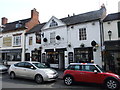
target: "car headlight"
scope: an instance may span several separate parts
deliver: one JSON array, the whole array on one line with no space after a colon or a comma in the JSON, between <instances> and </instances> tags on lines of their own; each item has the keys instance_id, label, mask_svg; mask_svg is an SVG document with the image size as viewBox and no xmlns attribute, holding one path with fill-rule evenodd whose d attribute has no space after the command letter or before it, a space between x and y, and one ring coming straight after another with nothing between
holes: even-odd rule
<instances>
[{"instance_id":1,"label":"car headlight","mask_svg":"<svg viewBox=\"0 0 120 90\"><path fill-rule=\"evenodd\" d=\"M120 79L120 76L118 75L114 75L119 79Z\"/></svg>"}]
</instances>

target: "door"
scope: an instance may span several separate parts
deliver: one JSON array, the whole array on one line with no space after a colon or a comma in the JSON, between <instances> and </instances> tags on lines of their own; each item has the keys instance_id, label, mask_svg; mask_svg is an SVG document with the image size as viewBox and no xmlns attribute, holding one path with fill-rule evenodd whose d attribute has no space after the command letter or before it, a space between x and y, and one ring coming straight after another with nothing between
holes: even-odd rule
<instances>
[{"instance_id":1,"label":"door","mask_svg":"<svg viewBox=\"0 0 120 90\"><path fill-rule=\"evenodd\" d=\"M29 78L34 78L34 76L36 73L36 68L31 64L27 62L25 62L25 67L24 72L25 70L24 75L24 77Z\"/></svg>"},{"instance_id":2,"label":"door","mask_svg":"<svg viewBox=\"0 0 120 90\"><path fill-rule=\"evenodd\" d=\"M60 51L62 52L59 52L59 69L63 70L65 68L64 59L64 51Z\"/></svg>"},{"instance_id":3,"label":"door","mask_svg":"<svg viewBox=\"0 0 120 90\"><path fill-rule=\"evenodd\" d=\"M73 74L73 76L76 82L77 81L82 82L83 80L83 76L84 74L82 70L81 69L81 65L74 65L72 68L74 69Z\"/></svg>"},{"instance_id":4,"label":"door","mask_svg":"<svg viewBox=\"0 0 120 90\"><path fill-rule=\"evenodd\" d=\"M26 65L24 64L26 63L23 62L15 64L15 66L14 71L16 75L21 77L25 77L25 73L26 69L24 66Z\"/></svg>"},{"instance_id":5,"label":"door","mask_svg":"<svg viewBox=\"0 0 120 90\"><path fill-rule=\"evenodd\" d=\"M81 75L83 80L83 82L97 83L99 83L103 81L102 77L103 77L101 73L96 73L95 74L94 70L98 70L96 71L99 72L99 70L93 65L83 65L82 68L83 72L82 73L84 74Z\"/></svg>"}]
</instances>

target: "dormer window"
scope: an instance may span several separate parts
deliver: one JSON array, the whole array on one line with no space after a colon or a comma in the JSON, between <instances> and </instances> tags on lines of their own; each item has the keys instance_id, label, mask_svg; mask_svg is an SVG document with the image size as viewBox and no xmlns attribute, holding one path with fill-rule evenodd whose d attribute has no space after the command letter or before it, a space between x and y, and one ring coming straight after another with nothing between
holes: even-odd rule
<instances>
[{"instance_id":1,"label":"dormer window","mask_svg":"<svg viewBox=\"0 0 120 90\"><path fill-rule=\"evenodd\" d=\"M58 24L53 18L52 22L51 22L49 27L53 27L58 26Z\"/></svg>"},{"instance_id":2,"label":"dormer window","mask_svg":"<svg viewBox=\"0 0 120 90\"><path fill-rule=\"evenodd\" d=\"M3 30L2 26L1 28L0 26L0 32L4 31Z\"/></svg>"},{"instance_id":3,"label":"dormer window","mask_svg":"<svg viewBox=\"0 0 120 90\"><path fill-rule=\"evenodd\" d=\"M17 25L16 23L16 28L20 28L22 25L21 21L18 21Z\"/></svg>"},{"instance_id":4,"label":"dormer window","mask_svg":"<svg viewBox=\"0 0 120 90\"><path fill-rule=\"evenodd\" d=\"M0 28L0 32L2 32L5 27L5 25L1 25Z\"/></svg>"}]
</instances>

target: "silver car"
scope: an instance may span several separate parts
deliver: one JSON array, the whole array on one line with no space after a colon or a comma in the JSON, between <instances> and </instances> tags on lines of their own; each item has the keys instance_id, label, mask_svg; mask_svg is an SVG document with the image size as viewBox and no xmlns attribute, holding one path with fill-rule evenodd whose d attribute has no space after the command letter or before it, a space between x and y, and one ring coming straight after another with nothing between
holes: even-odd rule
<instances>
[{"instance_id":1,"label":"silver car","mask_svg":"<svg viewBox=\"0 0 120 90\"><path fill-rule=\"evenodd\" d=\"M41 63L37 62L18 62L20 63L12 64L9 68L8 72L9 74L11 79L14 79L16 77L21 77L35 80L37 84L38 83L39 84L44 82L45 81L52 81L57 79L58 78L58 74L56 70L49 68L47 68L47 66Z\"/></svg>"},{"instance_id":2,"label":"silver car","mask_svg":"<svg viewBox=\"0 0 120 90\"><path fill-rule=\"evenodd\" d=\"M3 73L7 73L8 69L8 67L4 66L6 65L0 64L0 73L2 74Z\"/></svg>"}]
</instances>

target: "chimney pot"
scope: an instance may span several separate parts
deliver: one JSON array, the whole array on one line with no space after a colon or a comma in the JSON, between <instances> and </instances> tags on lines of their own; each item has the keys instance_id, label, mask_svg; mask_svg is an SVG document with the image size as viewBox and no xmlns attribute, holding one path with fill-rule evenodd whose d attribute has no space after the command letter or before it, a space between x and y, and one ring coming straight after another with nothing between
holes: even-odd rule
<instances>
[{"instance_id":1,"label":"chimney pot","mask_svg":"<svg viewBox=\"0 0 120 90\"><path fill-rule=\"evenodd\" d=\"M3 25L7 23L8 21L9 20L5 17L2 18L2 23L1 24Z\"/></svg>"}]
</instances>

